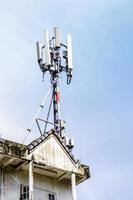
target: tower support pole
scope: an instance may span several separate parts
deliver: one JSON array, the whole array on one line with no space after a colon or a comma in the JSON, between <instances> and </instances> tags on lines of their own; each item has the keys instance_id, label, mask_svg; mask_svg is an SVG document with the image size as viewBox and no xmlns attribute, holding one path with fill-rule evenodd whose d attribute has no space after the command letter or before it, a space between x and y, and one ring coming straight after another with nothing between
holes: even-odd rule
<instances>
[{"instance_id":1,"label":"tower support pole","mask_svg":"<svg viewBox=\"0 0 133 200\"><path fill-rule=\"evenodd\" d=\"M29 200L33 200L34 199L33 194L33 160L31 160L29 164Z\"/></svg>"},{"instance_id":2,"label":"tower support pole","mask_svg":"<svg viewBox=\"0 0 133 200\"><path fill-rule=\"evenodd\" d=\"M64 122L61 118L60 113L60 101L59 82L60 74L65 71L67 78L67 84L71 84L73 66L72 59L72 48L71 35L67 35L67 43L65 44L64 45L61 41L60 28L58 27L54 27L54 35L55 36L50 39L49 38L48 30L45 31L44 38L44 42L37 42L37 58L39 66L44 75L47 72L51 73L50 74L50 78L53 89L53 109L54 127L55 131L63 138L64 132L63 130L65 129ZM46 130L47 125L46 123L45 130Z\"/></svg>"},{"instance_id":3,"label":"tower support pole","mask_svg":"<svg viewBox=\"0 0 133 200\"><path fill-rule=\"evenodd\" d=\"M72 172L71 177L71 182L72 196L72 200L77 200L76 186L76 176L74 172Z\"/></svg>"},{"instance_id":4,"label":"tower support pole","mask_svg":"<svg viewBox=\"0 0 133 200\"><path fill-rule=\"evenodd\" d=\"M53 84L53 110L54 114L53 112L54 118L54 122L55 126L54 127L57 132L57 133L61 134L60 125L60 119L61 121L60 112L60 91L59 89L58 76L56 80Z\"/></svg>"}]
</instances>

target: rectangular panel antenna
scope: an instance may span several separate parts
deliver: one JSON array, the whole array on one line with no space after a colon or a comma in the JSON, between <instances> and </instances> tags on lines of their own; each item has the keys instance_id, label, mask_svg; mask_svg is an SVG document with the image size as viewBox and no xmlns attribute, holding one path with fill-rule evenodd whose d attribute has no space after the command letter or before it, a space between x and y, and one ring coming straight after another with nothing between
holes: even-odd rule
<instances>
[{"instance_id":1,"label":"rectangular panel antenna","mask_svg":"<svg viewBox=\"0 0 133 200\"><path fill-rule=\"evenodd\" d=\"M41 45L39 41L36 43L37 53L37 59L39 63L42 59L41 50Z\"/></svg>"},{"instance_id":2,"label":"rectangular panel antenna","mask_svg":"<svg viewBox=\"0 0 133 200\"><path fill-rule=\"evenodd\" d=\"M61 41L61 37L60 28L56 27L54 27L54 31L55 41L55 48L60 48Z\"/></svg>"},{"instance_id":3,"label":"rectangular panel antenna","mask_svg":"<svg viewBox=\"0 0 133 200\"><path fill-rule=\"evenodd\" d=\"M68 63L68 67L69 69L73 69L73 65L72 52L72 41L70 33L68 36L67 34L67 49Z\"/></svg>"},{"instance_id":4,"label":"rectangular panel antenna","mask_svg":"<svg viewBox=\"0 0 133 200\"><path fill-rule=\"evenodd\" d=\"M47 65L51 65L50 51L49 44L49 39L48 30L44 31L44 46L45 44L44 50L45 64Z\"/></svg>"}]
</instances>

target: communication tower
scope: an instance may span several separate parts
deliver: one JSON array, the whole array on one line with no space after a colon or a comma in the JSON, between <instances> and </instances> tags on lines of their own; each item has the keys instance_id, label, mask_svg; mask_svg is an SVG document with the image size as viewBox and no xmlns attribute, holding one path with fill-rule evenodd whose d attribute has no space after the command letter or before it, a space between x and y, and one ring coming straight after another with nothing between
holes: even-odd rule
<instances>
[{"instance_id":1,"label":"communication tower","mask_svg":"<svg viewBox=\"0 0 133 200\"><path fill-rule=\"evenodd\" d=\"M46 131L46 128L48 123L53 124L56 131L60 136L63 136L63 131L65 128L64 122L61 118L60 113L60 97L59 80L61 73L65 71L67 79L67 84L71 84L73 66L72 51L72 42L71 35L69 34L67 35L66 40L66 44L62 43L61 40L61 32L59 27L54 27L53 34L53 38L52 36L50 39L48 30L44 31L43 41L39 41L36 43L37 51L37 58L40 69L43 74L43 79L44 81L44 77L47 72L50 74L50 82L52 86L52 96L48 112L47 118L46 120L38 118L37 117L41 109L42 109L46 99L44 99L44 101L40 106L39 110L35 116L31 125L29 129L26 130L31 131L31 128L35 120L37 124L40 132L42 134ZM51 109L52 103L53 105L53 123L48 121ZM39 120L45 122L45 128L43 133L42 132L39 124Z\"/></svg>"}]
</instances>

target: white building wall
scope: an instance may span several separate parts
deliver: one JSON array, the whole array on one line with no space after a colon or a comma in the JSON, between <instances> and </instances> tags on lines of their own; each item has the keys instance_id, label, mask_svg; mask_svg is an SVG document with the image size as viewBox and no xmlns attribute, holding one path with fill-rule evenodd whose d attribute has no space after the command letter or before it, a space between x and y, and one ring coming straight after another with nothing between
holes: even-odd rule
<instances>
[{"instance_id":1,"label":"white building wall","mask_svg":"<svg viewBox=\"0 0 133 200\"><path fill-rule=\"evenodd\" d=\"M34 200L47 200L47 195L49 192L52 193L56 194L57 200L72 200L71 191L71 189L69 185L64 183L63 184L58 182L55 180L42 175L36 174L34 174ZM26 185L28 185L28 172L26 171L12 171L10 172L6 172L4 175L4 199L2 200L19 200L20 198L20 186L21 184Z\"/></svg>"}]
</instances>

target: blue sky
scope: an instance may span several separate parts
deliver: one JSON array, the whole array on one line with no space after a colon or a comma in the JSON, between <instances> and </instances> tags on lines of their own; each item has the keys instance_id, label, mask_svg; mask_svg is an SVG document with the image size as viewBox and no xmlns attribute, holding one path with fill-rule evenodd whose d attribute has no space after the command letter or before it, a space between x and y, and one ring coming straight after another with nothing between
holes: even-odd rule
<instances>
[{"instance_id":1,"label":"blue sky","mask_svg":"<svg viewBox=\"0 0 133 200\"><path fill-rule=\"evenodd\" d=\"M75 139L75 154L80 158L82 162L90 165L92 178L78 186L78 199L101 200L125 200L133 198L132 192L133 188L132 179L133 181L133 155L132 157L133 147L132 143L133 139L132 133L133 131L133 81L132 77L133 71L133 61L132 57L133 47L133 2L130 0L114 0L110 1L104 0L73 0L61 1L25 0L21 1L13 0L5 0L0 2L0 22L1 26L0 37L0 67L1 71L0 76L0 133L4 137L22 142L26 134L26 130L49 87L48 79L43 83L40 71L36 61L36 53L35 44L37 40L42 38L43 29L49 29L52 33L52 26L61 26L64 41L67 33L71 33L73 37L74 70L72 84L68 87L65 81L65 77L60 81L62 93L62 101L61 105L62 113L62 117L67 123L67 134L71 136ZM29 140L39 136L39 132L33 131L29 137Z\"/></svg>"}]
</instances>

